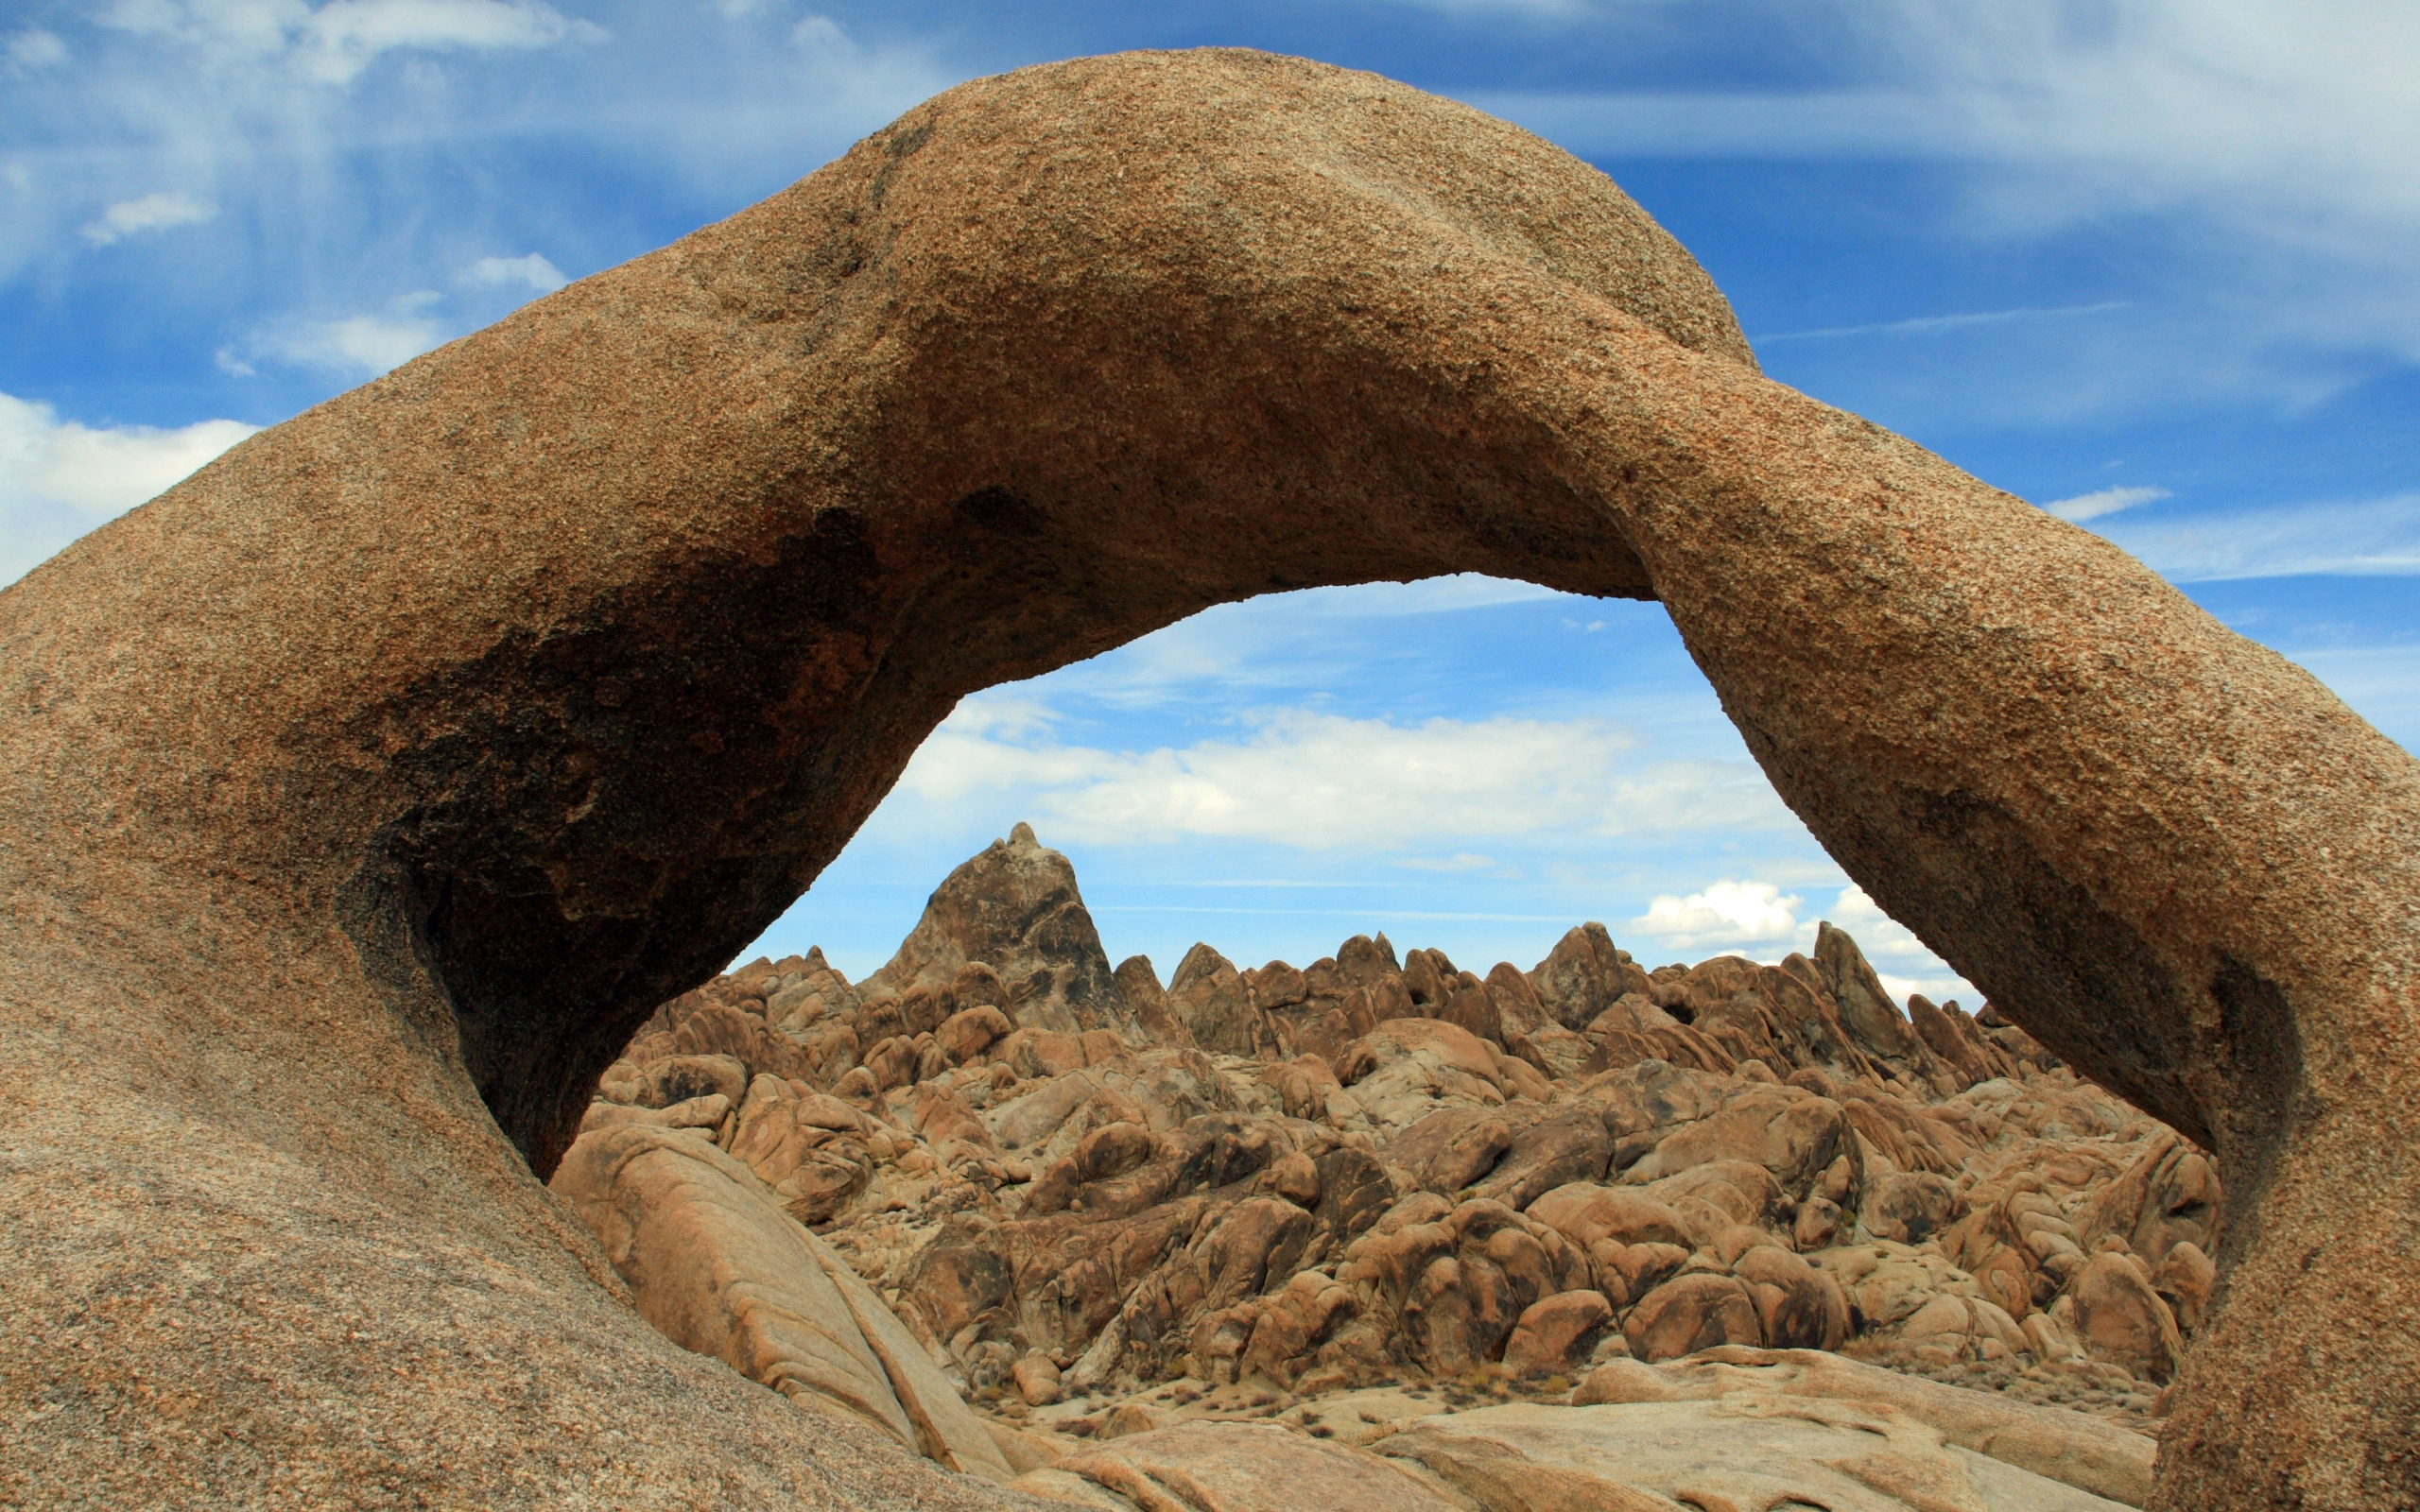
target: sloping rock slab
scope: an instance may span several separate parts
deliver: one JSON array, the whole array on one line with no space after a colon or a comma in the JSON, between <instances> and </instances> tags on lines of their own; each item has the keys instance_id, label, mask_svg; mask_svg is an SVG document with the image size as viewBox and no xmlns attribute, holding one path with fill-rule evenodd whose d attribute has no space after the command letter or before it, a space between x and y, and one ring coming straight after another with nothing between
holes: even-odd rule
<instances>
[{"instance_id":1,"label":"sloping rock slab","mask_svg":"<svg viewBox=\"0 0 2420 1512\"><path fill-rule=\"evenodd\" d=\"M1393 1464L1365 1452L1306 1438L1271 1424L1198 1421L1120 1437L1099 1448L1062 1459L1013 1483L1016 1488L1084 1505L1161 1512L1456 1512L1456 1504Z\"/></svg>"},{"instance_id":2,"label":"sloping rock slab","mask_svg":"<svg viewBox=\"0 0 2420 1512\"><path fill-rule=\"evenodd\" d=\"M2156 1449L2152 1439L2083 1414L2012 1401L2000 1396L1933 1383L1817 1350L1755 1349L1723 1347L1657 1367L1618 1360L1592 1374L1573 1396L1576 1404L1660 1402L1778 1397L1828 1401L1904 1418L1939 1433L1945 1443L2086 1493L2092 1504L2143 1505L2151 1491Z\"/></svg>"},{"instance_id":3,"label":"sloping rock slab","mask_svg":"<svg viewBox=\"0 0 2420 1512\"><path fill-rule=\"evenodd\" d=\"M1374 1446L1380 1455L1418 1464L1489 1512L1526 1512L1540 1506L1607 1508L1618 1512L1677 1512L1679 1508L1816 1506L1831 1512L2118 1512L2119 1504L1948 1443L1940 1431L1889 1407L1743 1390L1714 1400L1573 1406L1520 1404L1419 1419Z\"/></svg>"},{"instance_id":4,"label":"sloping rock slab","mask_svg":"<svg viewBox=\"0 0 2420 1512\"><path fill-rule=\"evenodd\" d=\"M587 1220L648 1322L687 1349L713 1356L789 1397L838 1404L877 1423L907 1446L949 1468L1006 1483L1015 1474L987 1431L904 1327L856 1274L787 1213L752 1172L699 1132L627 1124L580 1138L567 1154L550 1184Z\"/></svg>"}]
</instances>

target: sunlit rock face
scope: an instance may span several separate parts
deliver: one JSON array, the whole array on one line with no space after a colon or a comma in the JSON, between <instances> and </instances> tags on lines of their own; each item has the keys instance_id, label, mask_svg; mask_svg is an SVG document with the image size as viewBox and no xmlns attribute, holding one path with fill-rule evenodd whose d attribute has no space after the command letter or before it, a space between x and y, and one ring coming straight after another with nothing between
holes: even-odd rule
<instances>
[{"instance_id":1,"label":"sunlit rock face","mask_svg":"<svg viewBox=\"0 0 2420 1512\"><path fill-rule=\"evenodd\" d=\"M1075 900L1073 870L1022 826L947 878L896 958L857 988L814 954L753 963L664 1005L608 1074L555 1185L580 1204L648 1316L678 1317L684 1341L796 1396L830 1376L834 1399L940 1458L954 1452L827 1359L826 1332L768 1326L707 1297L805 1294L844 1263L913 1339L922 1393L945 1380L1041 1491L1150 1472L1145 1452L1203 1456L1244 1493L1280 1494L1275 1467L1309 1448L1257 1452L1229 1426L1264 1418L1299 1435L1368 1437L1408 1412L1527 1401L1544 1417L1477 1416L1436 1442L1521 1425L1495 1502L1584 1461L1603 1435L1640 1435L1626 1469L1586 1471L1644 1495L1707 1468L1678 1447L1774 1391L1848 1381L2032 1446L1975 1504L1999 1507L2038 1470L2071 1492L2142 1502L2166 1387L2206 1307L2221 1194L2206 1158L2172 1131L2090 1085L1997 1014L1912 1002L1934 1024L1926 1036L1882 992L1853 938L1825 926L1822 959L1641 967L1596 923L1575 928L1530 971L1501 962L1483 979L1438 953L1360 936L1304 969L1280 961L1239 971L1205 943L1165 994L1140 958L1116 975L1145 1000L1230 998L1206 1037L1201 1015L1080 1035L1021 1022L1024 1003L1061 1015L1059 1000L1000 984L1074 980L1102 958L1080 902L1057 902L1056 949L999 930L1014 968L996 971L933 921L1015 914L1040 870L1054 900ZM723 1195L707 1222L690 1187L636 1175L596 1195L635 1137L753 1172L753 1202ZM1821 1432L1731 1439L1732 1469L1820 1482ZM1469 1496L1460 1454L1382 1444L1402 1477ZM1729 1348L1756 1367L1712 1376L1619 1372ZM1946 1470L1920 1455L1864 1495L1935 1494ZM1692 1401L1604 1423L1565 1403ZM1757 1350L1820 1350L1852 1358L1810 1376ZM1348 980L1363 1009L1301 1010ZM1390 1014L1339 1043L1335 1024L1376 1003ZM683 1235L696 1253L619 1240L648 1230ZM802 1228L786 1246L750 1238L785 1217ZM1495 1035L1472 1033L1473 994L1486 994ZM698 1092L701 1053L723 1089ZM738 1252L764 1268L735 1288ZM854 1065L822 1050L866 1045ZM1843 1015L1841 984L1867 999Z\"/></svg>"},{"instance_id":2,"label":"sunlit rock face","mask_svg":"<svg viewBox=\"0 0 2420 1512\"><path fill-rule=\"evenodd\" d=\"M1765 380L1705 272L1599 173L1511 126L1384 80L1259 54L1206 51L1063 62L953 89L781 195L268 430L0 593L0 1009L10 1130L0 1385L26 1403L6 1469L26 1497L338 1499L369 1486L489 1506L598 1500L866 1506L978 1504L991 1493L852 1418L811 1452L787 1403L643 1323L590 1231L546 1194L605 1072L659 1005L703 982L814 881L959 697L1098 652L1208 607L1272 590L1472 572L1662 603L1776 789L1855 881L2052 1054L2205 1150L2234 1206L2164 1446L2164 1505L2361 1507L2415 1501L2420 1153L2404 1134L2420 1065L2420 765L2283 661L2230 634L2131 558L1890 435ZM1677 1069L1775 1035L1817 1042L1780 986L1730 966L1660 1002L1586 943L1582 1001L1396 959L1435 1029L1384 1045L1386 971L1345 952L1289 1027L1206 960L1160 1007L1323 1059L1376 1135L1423 1081L1512 1108L1516 1033L1569 1081L1603 1012ZM1552 1251L1522 1210L1462 1223L1405 1292L1436 1340L1486 1338L1518 1296L1465 1283ZM2092 1289L2077 1325L2153 1368L2168 1337L2077 1230ZM1842 1047L1982 1071L1961 1024L1919 1012L1897 1049L1832 979ZM906 1018L882 1042L814 1048L882 1094L933 1082ZM1679 1277L1727 1338L1771 1285L1738 1252L1718 1276ZM1267 1156L1242 1130L1201 1135L1184 1178L1205 1203ZM1917 1125L1804 1085L1922 1177ZM724 1097L751 1026L726 1020L675 1078ZM1137 1086L1221 1118L1206 1059L1144 1066ZM1734 1128L1718 1181L1655 1200L1769 1203ZM1905 1233L1960 1221L1921 1179L1889 1199ZM1129 1024L1087 1024L1069 983L1070 1027L1089 1074ZM1136 1319L1137 1350L1218 1356L1240 1314L1194 1346ZM2001 1243L2049 1267L2041 1224L2009 1205ZM1271 1256L1317 1237L1260 1205ZM1242 1307L1250 1259L1195 1280ZM1466 1129L1435 1151L1442 1170L1495 1137ZM1168 1328L1195 1314L1169 1271Z\"/></svg>"}]
</instances>

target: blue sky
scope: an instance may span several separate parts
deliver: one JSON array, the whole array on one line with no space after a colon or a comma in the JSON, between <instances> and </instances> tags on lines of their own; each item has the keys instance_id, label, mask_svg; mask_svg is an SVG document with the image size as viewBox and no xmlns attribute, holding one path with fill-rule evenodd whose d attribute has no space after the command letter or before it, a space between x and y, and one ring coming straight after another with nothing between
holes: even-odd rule
<instances>
[{"instance_id":1,"label":"blue sky","mask_svg":"<svg viewBox=\"0 0 2420 1512\"><path fill-rule=\"evenodd\" d=\"M791 182L919 99L965 78L1061 57L1145 46L1249 44L1374 70L1508 116L1601 166L1691 249L1729 295L1771 377L1885 424L2134 551L2232 627L2302 662L2407 748L2420 730L2420 9L2403 3L1508 0L1154 5L537 4L535 0L4 0L0 40L0 583L240 439L573 279L643 252ZM819 941L854 976L885 959L945 869L1023 817L1074 858L1112 954L1147 952L1166 973L1196 937L1244 962L1312 959L1362 929L1444 948L1463 966L1534 962L1568 924L1598 918L1646 961L1802 948L1821 917L1849 925L1902 988L1973 998L1918 941L1875 913L1763 783L1659 609L1461 579L1288 595L1221 609L1075 668L970 699L917 756L890 802L762 946L777 954Z\"/></svg>"}]
</instances>

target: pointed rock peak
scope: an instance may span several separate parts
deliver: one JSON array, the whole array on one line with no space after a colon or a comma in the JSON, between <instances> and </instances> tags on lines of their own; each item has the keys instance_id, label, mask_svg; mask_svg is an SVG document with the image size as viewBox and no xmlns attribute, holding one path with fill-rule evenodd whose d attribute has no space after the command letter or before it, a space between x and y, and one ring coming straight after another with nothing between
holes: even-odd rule
<instances>
[{"instance_id":1,"label":"pointed rock peak","mask_svg":"<svg viewBox=\"0 0 2420 1512\"><path fill-rule=\"evenodd\" d=\"M1184 1022L1172 1012L1155 970L1148 957L1137 954L1118 965L1114 977L1137 1024L1155 1045L1194 1048L1194 1040Z\"/></svg>"},{"instance_id":2,"label":"pointed rock peak","mask_svg":"<svg viewBox=\"0 0 2420 1512\"><path fill-rule=\"evenodd\" d=\"M1824 921L1819 922L1814 962L1818 973L1835 1000L1850 1037L1869 1054L1888 1057L1904 1057L1913 1053L1917 1040L1908 1020L1900 1012L1851 936Z\"/></svg>"},{"instance_id":3,"label":"pointed rock peak","mask_svg":"<svg viewBox=\"0 0 2420 1512\"><path fill-rule=\"evenodd\" d=\"M1196 980L1223 971L1236 974L1236 969L1230 961L1205 942L1198 942L1182 960L1168 985L1167 991L1177 993L1184 992Z\"/></svg>"},{"instance_id":4,"label":"pointed rock peak","mask_svg":"<svg viewBox=\"0 0 2420 1512\"><path fill-rule=\"evenodd\" d=\"M1165 990L1148 955L1136 954L1128 958L1116 967L1115 975L1131 998L1139 993L1152 1000L1164 996Z\"/></svg>"},{"instance_id":5,"label":"pointed rock peak","mask_svg":"<svg viewBox=\"0 0 2420 1512\"><path fill-rule=\"evenodd\" d=\"M931 896L923 917L891 960L860 986L864 998L902 997L920 985L938 993L947 989L969 962L985 963L1006 988L1008 1011L1022 1024L1068 1034L1099 1028L1131 1031L1134 1013L1122 995L1066 856L1039 845L1029 825L1019 823L1007 843L995 842L953 870Z\"/></svg>"}]
</instances>

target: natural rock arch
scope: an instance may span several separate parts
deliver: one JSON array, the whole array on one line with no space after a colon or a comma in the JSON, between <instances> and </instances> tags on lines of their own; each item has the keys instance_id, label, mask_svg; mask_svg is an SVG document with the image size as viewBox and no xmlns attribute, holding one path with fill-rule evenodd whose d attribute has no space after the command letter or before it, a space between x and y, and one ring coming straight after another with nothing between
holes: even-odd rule
<instances>
[{"instance_id":1,"label":"natural rock arch","mask_svg":"<svg viewBox=\"0 0 2420 1512\"><path fill-rule=\"evenodd\" d=\"M668 1501L687 1475L723 1496L977 1505L979 1488L893 1466L879 1446L804 1455L746 1387L680 1357L606 1298L610 1277L512 1153L550 1169L597 1074L650 1005L705 974L800 893L880 799L920 739L966 692L1089 655L1214 603L1291 587L1479 571L1590 593L1661 598L1768 775L1850 874L2048 1045L2218 1152L2231 1197L2226 1307L2189 1367L2160 1476L2162 1506L2369 1505L2416 1492L2420 1165L2399 1123L2420 1077L2412 963L2420 923L2420 766L2285 661L2227 632L2134 560L1877 428L1761 379L1723 300L1689 257L1599 174L1511 127L1374 77L1243 52L1087 60L972 83L931 101L792 189L263 434L0 594L0 861L11 899L0 968L12 1151L4 1367L12 1391L57 1374L28 1342L83 1317L140 1388L165 1380L264 1433L81 1440L124 1485L412 1478L505 1502L616 1465ZM560 1439L565 1402L631 1437ZM373 1452L343 1424L383 1413L394 1435ZM665 1447L687 1433L720 1458L702 1471ZM93 1385L40 1432L73 1435ZM406 1385L364 1361L411 1357Z\"/></svg>"}]
</instances>

